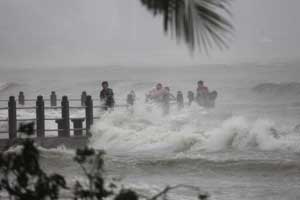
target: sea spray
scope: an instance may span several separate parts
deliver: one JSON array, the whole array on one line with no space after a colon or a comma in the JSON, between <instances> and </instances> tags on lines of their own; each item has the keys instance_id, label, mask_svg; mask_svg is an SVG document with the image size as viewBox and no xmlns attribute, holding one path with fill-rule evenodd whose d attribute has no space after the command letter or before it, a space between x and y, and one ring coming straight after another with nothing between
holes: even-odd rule
<instances>
[{"instance_id":1,"label":"sea spray","mask_svg":"<svg viewBox=\"0 0 300 200\"><path fill-rule=\"evenodd\" d=\"M205 126L206 118L210 121L212 120L208 113L200 110L187 109L181 112L174 111L168 116L162 116L158 108L152 109L152 112L148 111L144 108L138 107L133 114L125 110L117 110L113 112L104 114L99 121L96 121L93 127L93 136L90 141L92 146L99 149L104 149L112 153L131 154L135 153L140 154L142 153L168 155L176 155L177 153L184 152L194 154L204 152L214 152L232 149L236 151L252 150L265 151L284 151L299 152L300 149L295 141L300 141L300 137L289 130L282 130L273 121L266 119L261 119L251 120L243 116L233 116L219 123L216 119L214 127Z\"/></svg>"}]
</instances>

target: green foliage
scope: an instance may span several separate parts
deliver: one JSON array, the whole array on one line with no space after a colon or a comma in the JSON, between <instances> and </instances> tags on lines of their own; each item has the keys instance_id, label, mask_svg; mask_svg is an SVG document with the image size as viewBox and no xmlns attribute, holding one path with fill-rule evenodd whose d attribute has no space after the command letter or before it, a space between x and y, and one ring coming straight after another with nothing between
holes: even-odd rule
<instances>
[{"instance_id":1,"label":"green foliage","mask_svg":"<svg viewBox=\"0 0 300 200\"><path fill-rule=\"evenodd\" d=\"M97 151L91 148L77 149L74 160L81 168L85 176L85 180L81 181L77 180L72 187L68 187L64 175L56 174L47 175L41 167L39 161L40 155L39 151L31 138L26 138L21 140L21 148L0 153L0 193L6 193L9 197L9 199L20 200L44 200L48 199L55 200L60 198L60 192L62 189L70 191L74 200L102 200L107 198L115 200L133 200L144 199L148 200L167 199L167 193L172 190L179 188L188 188L199 192L198 199L201 200L206 200L209 196L205 193L201 193L198 187L183 185L179 185L165 188L160 192L152 197L143 196L132 190L123 188L118 192L116 184L111 183L106 187L104 173L104 151ZM19 131L21 131L28 136L33 135L33 130L34 124L27 124L20 127Z\"/></svg>"}]
</instances>

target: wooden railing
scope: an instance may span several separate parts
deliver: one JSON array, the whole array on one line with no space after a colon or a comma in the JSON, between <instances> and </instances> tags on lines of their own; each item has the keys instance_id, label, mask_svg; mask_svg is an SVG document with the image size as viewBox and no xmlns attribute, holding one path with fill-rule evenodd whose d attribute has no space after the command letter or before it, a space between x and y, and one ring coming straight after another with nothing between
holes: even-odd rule
<instances>
[{"instance_id":1,"label":"wooden railing","mask_svg":"<svg viewBox=\"0 0 300 200\"><path fill-rule=\"evenodd\" d=\"M61 106L57 106L53 101L50 107L45 106L45 101L41 95L37 97L35 106L24 106L18 107L14 96L9 96L8 107L4 107L0 108L2 110L8 110L8 119L0 119L0 121L8 123L8 132L1 131L0 133L8 133L9 139L12 140L17 137L17 121L35 121L36 125L36 129L35 129L37 137L45 137L45 132L50 131L57 131L59 137L70 137L70 131L74 131L74 136L83 136L83 130L87 131L86 132L86 136L91 136L90 129L94 119L93 114L93 101L91 96L85 96L85 101L82 106L69 106L69 101L67 96L63 96L61 102ZM17 110L35 110L36 116L35 118L27 118L17 119ZM61 118L45 118L45 110L49 110L52 109L61 109ZM70 118L70 109L85 109L85 116L78 118ZM57 123L58 129L45 129L45 121L49 120L53 120ZM70 128L70 121L74 122L73 123L73 129ZM83 129L83 121L85 121L86 125Z\"/></svg>"},{"instance_id":2,"label":"wooden railing","mask_svg":"<svg viewBox=\"0 0 300 200\"><path fill-rule=\"evenodd\" d=\"M58 132L57 136L62 142L61 138L84 138L85 142L91 135L91 127L93 124L95 118L93 112L94 108L105 108L105 106L93 106L93 100L91 96L86 94L86 92L82 92L80 99L70 99L66 96L64 96L60 99L57 98L55 92L51 92L50 99L44 99L43 96L38 96L37 99L25 99L23 92L20 92L17 101L14 96L10 96L8 102L8 107L1 107L0 110L8 110L8 115L7 119L0 119L0 122L7 122L8 126L7 131L0 131L1 134L8 134L8 139L1 139L0 143L7 142L15 141L17 138L17 126L18 122L30 121L34 121L36 125L35 127L36 139L41 140L47 139L46 132ZM35 118L27 118L17 119L17 110L35 110ZM85 109L85 116L74 118L70 118L70 109ZM61 110L61 117L45 117L45 110L52 110L50 109ZM57 124L57 129L45 129L46 121L55 121ZM70 106L70 101L77 101L81 102L81 106ZM30 104L29 106L25 105L27 101L31 102L35 101L35 105ZM116 107L127 107L128 103L123 105L116 105ZM50 106L45 106L45 101L50 101ZM73 124L73 128L70 128L70 122L74 123ZM56 104L59 101L61 101L61 105ZM73 135L71 136L71 131L73 131ZM83 126L85 121L85 127ZM1 100L2 102L5 100ZM1 149L1 143L0 146Z\"/></svg>"}]
</instances>

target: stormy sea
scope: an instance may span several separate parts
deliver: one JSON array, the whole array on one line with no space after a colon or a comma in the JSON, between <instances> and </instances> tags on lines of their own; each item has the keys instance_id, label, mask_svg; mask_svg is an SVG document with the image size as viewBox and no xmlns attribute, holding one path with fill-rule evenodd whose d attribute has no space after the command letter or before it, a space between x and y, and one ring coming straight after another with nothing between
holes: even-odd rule
<instances>
[{"instance_id":1,"label":"stormy sea","mask_svg":"<svg viewBox=\"0 0 300 200\"><path fill-rule=\"evenodd\" d=\"M101 81L107 80L115 95L116 104L125 104L127 94L133 89L136 94L136 101L132 111L123 107L115 108L113 112L104 112L94 109L94 115L100 118L94 122L89 146L106 151L105 168L107 176L117 178L124 187L132 188L146 195L155 194L167 185L186 184L196 186L209 193L211 199L250 200L300 199L300 69L298 65L289 63L259 64L248 64L184 66L176 67L125 67L119 66L95 67L72 67L16 69L2 69L0 75L0 100L7 100L10 95L18 96L19 91L23 91L26 99L35 99L39 94L48 99L51 91L55 91L59 98L65 94L71 99L79 98L83 90L94 97L94 105L98 105L100 86ZM162 115L161 109L145 103L145 94L159 82L169 87L174 95L181 90L187 103L187 92L196 90L198 80L203 80L210 90L216 90L218 94L215 108L207 109L200 107L195 103L180 110L174 104L169 115ZM42 149L42 165L49 172L58 172L64 174L70 182L82 176L78 167L72 160L75 152L62 146L55 149ZM179 190L171 193L169 198L184 199L195 199L195 193L187 190ZM17 118L35 118L35 110L18 110ZM84 111L74 109L71 113L71 117L84 117ZM60 110L48 110L45 115L52 117L60 116ZM7 111L0 110L0 119L7 119ZM56 123L48 121L45 128L56 128ZM2 131L7 130L7 123L1 122L0 127ZM7 102L1 101L1 107L7 107ZM71 102L70 105L79 105L79 102ZM26 105L32 105L36 102L26 102ZM8 136L4 134L0 134L1 139ZM56 134L52 132L46 135Z\"/></svg>"}]
</instances>

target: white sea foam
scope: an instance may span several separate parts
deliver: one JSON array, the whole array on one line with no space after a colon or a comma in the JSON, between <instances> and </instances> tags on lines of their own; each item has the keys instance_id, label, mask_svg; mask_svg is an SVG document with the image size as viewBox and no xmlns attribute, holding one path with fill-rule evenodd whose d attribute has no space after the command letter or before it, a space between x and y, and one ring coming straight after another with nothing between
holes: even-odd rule
<instances>
[{"instance_id":1,"label":"white sea foam","mask_svg":"<svg viewBox=\"0 0 300 200\"><path fill-rule=\"evenodd\" d=\"M159 109L153 109L151 113L140 106L131 114L126 111L117 111L103 115L101 120L97 121L93 127L93 137L91 140L91 145L96 148L103 148L109 152L126 153L175 154L181 152L214 152L228 149L241 150L245 150L250 149L264 151L279 151L300 152L299 143L300 137L291 130L284 130L273 121L266 119L261 119L251 120L242 116L234 116L222 121L214 120L209 111L205 111L195 105L180 112L174 111L168 116L162 116ZM210 127L206 125L210 123Z\"/></svg>"}]
</instances>

